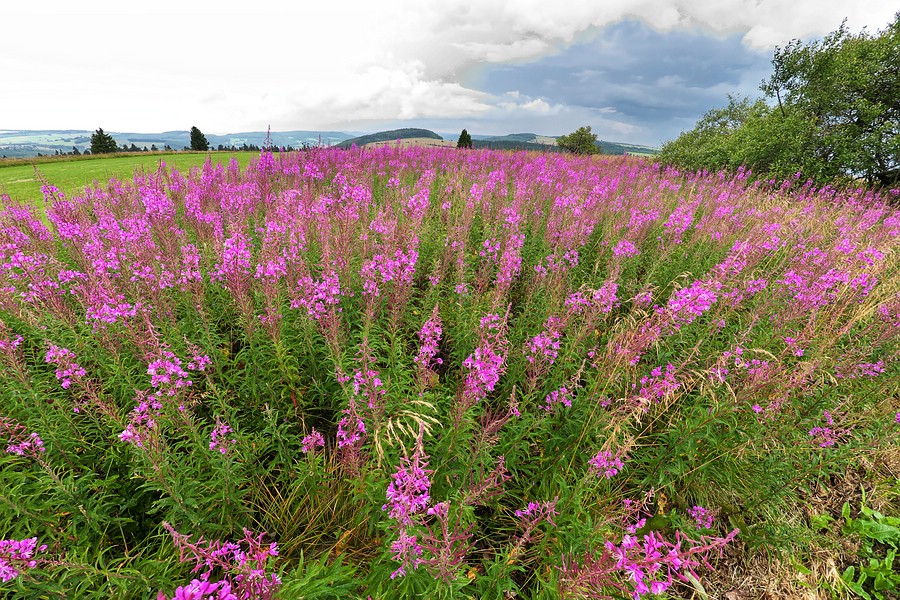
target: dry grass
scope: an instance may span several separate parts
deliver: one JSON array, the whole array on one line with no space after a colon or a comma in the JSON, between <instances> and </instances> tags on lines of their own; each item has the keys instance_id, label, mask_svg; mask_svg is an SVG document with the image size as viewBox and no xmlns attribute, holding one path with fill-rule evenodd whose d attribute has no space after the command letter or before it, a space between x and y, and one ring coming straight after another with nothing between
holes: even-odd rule
<instances>
[{"instance_id":1,"label":"dry grass","mask_svg":"<svg viewBox=\"0 0 900 600\"><path fill-rule=\"evenodd\" d=\"M806 525L816 515L829 514L833 519L827 531L821 532L821 542L814 544L804 559L795 563L778 559L765 548L752 549L741 543L729 547L722 559L715 563L716 571L704 573L700 586L682 584L672 593L672 597L695 600L832 600L836 598L849 598L850 594L841 581L840 575L849 565L858 564L859 541L842 533L841 509L846 501L851 507L851 514L856 515L865 495L865 504L880 512L895 513L900 476L900 448L883 448L872 453L871 460L829 481L817 483L805 498L800 513L784 517L799 521L798 526ZM798 569L798 562L807 572Z\"/></svg>"},{"instance_id":2,"label":"dry grass","mask_svg":"<svg viewBox=\"0 0 900 600\"><path fill-rule=\"evenodd\" d=\"M252 496L258 528L278 540L281 560L292 562L301 558L314 560L323 555L333 558L342 556L358 563L365 563L381 548L381 540L371 536L366 518L369 508L361 489L355 489L355 480L346 476L336 458L337 453L331 452L323 455L325 465L312 481L304 474L306 459L299 459L289 485L281 486L259 481Z\"/></svg>"}]
</instances>

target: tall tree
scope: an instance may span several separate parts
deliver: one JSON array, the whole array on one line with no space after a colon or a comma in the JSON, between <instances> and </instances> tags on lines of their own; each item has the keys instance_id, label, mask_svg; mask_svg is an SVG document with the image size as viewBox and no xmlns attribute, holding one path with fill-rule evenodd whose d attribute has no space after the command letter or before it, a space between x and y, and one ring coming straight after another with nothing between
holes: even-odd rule
<instances>
[{"instance_id":1,"label":"tall tree","mask_svg":"<svg viewBox=\"0 0 900 600\"><path fill-rule=\"evenodd\" d=\"M597 139L597 135L592 133L590 126L584 126L569 134L561 136L557 138L557 144L561 149L578 154L587 155L597 153L598 149L596 143Z\"/></svg>"},{"instance_id":2,"label":"tall tree","mask_svg":"<svg viewBox=\"0 0 900 600\"><path fill-rule=\"evenodd\" d=\"M772 76L762 84L762 90L771 98L776 99L780 110L793 108L806 116L817 137L816 150L820 159L832 162L847 176L865 178L869 183L892 184L900 181L900 11L890 25L875 35L864 32L854 35L846 28L846 23L820 41L802 44L798 39L775 51Z\"/></svg>"},{"instance_id":3,"label":"tall tree","mask_svg":"<svg viewBox=\"0 0 900 600\"><path fill-rule=\"evenodd\" d=\"M190 129L190 148L194 151L209 151L209 144L207 139L203 133L195 126Z\"/></svg>"},{"instance_id":4,"label":"tall tree","mask_svg":"<svg viewBox=\"0 0 900 600\"><path fill-rule=\"evenodd\" d=\"M457 148L473 148L473 142L471 137L467 130L463 129L458 139Z\"/></svg>"},{"instance_id":5,"label":"tall tree","mask_svg":"<svg viewBox=\"0 0 900 600\"><path fill-rule=\"evenodd\" d=\"M820 185L841 181L863 180L874 185L896 185L900 180L900 12L889 26L877 34L849 32L845 24L821 40L806 43L796 40L776 49L772 61L773 73L760 87L771 102L732 99L728 107L710 111L690 130L662 147L661 160L686 167L715 170L745 165L760 175L785 178L799 173Z\"/></svg>"},{"instance_id":6,"label":"tall tree","mask_svg":"<svg viewBox=\"0 0 900 600\"><path fill-rule=\"evenodd\" d=\"M104 132L102 128L98 128L91 137L91 153L95 154L112 153L117 151L117 145L112 136Z\"/></svg>"}]
</instances>

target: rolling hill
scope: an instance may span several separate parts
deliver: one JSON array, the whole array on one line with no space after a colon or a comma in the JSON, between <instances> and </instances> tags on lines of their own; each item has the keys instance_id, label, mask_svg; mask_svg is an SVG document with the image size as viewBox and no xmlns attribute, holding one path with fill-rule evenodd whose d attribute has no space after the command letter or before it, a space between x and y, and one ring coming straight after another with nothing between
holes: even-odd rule
<instances>
[{"instance_id":1,"label":"rolling hill","mask_svg":"<svg viewBox=\"0 0 900 600\"><path fill-rule=\"evenodd\" d=\"M400 128L402 129L389 130L347 139L336 145L341 148L349 148L354 145L360 147L377 142L387 142L400 139L417 138L443 140L442 136L428 129L414 128Z\"/></svg>"}]
</instances>

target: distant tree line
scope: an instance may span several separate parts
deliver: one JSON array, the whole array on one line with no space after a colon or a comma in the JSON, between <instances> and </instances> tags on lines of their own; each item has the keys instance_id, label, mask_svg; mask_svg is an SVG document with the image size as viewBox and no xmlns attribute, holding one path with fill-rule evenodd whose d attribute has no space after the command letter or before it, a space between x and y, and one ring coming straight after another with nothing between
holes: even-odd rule
<instances>
[{"instance_id":1,"label":"distant tree line","mask_svg":"<svg viewBox=\"0 0 900 600\"><path fill-rule=\"evenodd\" d=\"M758 177L785 178L801 175L819 185L834 183L863 181L870 185L893 186L900 183L900 13L896 13L893 22L877 34L851 34L845 24L821 40L804 44L796 40L776 49L772 61L773 73L760 87L766 98L729 98L728 106L707 112L691 130L664 145L660 157L661 161L691 169L735 169L742 166L752 169Z\"/></svg>"},{"instance_id":2,"label":"distant tree line","mask_svg":"<svg viewBox=\"0 0 900 600\"><path fill-rule=\"evenodd\" d=\"M74 145L71 152L56 151L54 155L103 154L121 152L156 152L160 150L155 145L139 147L134 144L117 146L117 143L111 135L98 128L90 138L90 150L86 149L82 152ZM256 144L228 145L219 144L213 150L206 137L197 127L193 126L190 131L190 147L184 146L182 151L218 151L233 152L244 151L259 152L263 149ZM297 147L291 146L272 146L265 149L275 152L289 152L299 150L306 150L313 147L307 143ZM163 146L163 151L170 152L175 150L167 144ZM38 156L43 156L39 152Z\"/></svg>"}]
</instances>

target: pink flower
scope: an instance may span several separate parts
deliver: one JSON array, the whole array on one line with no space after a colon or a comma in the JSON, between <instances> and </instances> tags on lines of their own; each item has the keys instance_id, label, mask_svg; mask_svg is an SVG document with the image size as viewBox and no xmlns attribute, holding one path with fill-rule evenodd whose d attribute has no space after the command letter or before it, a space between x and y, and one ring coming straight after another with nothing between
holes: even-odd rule
<instances>
[{"instance_id":1,"label":"pink flower","mask_svg":"<svg viewBox=\"0 0 900 600\"><path fill-rule=\"evenodd\" d=\"M211 434L211 441L209 445L209 450L216 450L224 455L228 452L229 446L236 443L236 439L227 439L227 435L233 432L232 428L227 423L223 421L217 415L216 420L216 425Z\"/></svg>"},{"instance_id":2,"label":"pink flower","mask_svg":"<svg viewBox=\"0 0 900 600\"><path fill-rule=\"evenodd\" d=\"M716 511L711 511L701 506L697 505L688 510L688 514L693 518L698 528L704 528L708 529L712 527Z\"/></svg>"},{"instance_id":3,"label":"pink flower","mask_svg":"<svg viewBox=\"0 0 900 600\"><path fill-rule=\"evenodd\" d=\"M316 447L324 447L325 443L323 435L314 428L312 428L311 433L303 438L302 443L302 452L306 454L313 452Z\"/></svg>"},{"instance_id":4,"label":"pink flower","mask_svg":"<svg viewBox=\"0 0 900 600\"><path fill-rule=\"evenodd\" d=\"M588 472L599 477L602 475L609 479L616 475L624 468L624 464L618 454L614 455L609 451L600 450L589 462L589 468Z\"/></svg>"}]
</instances>

